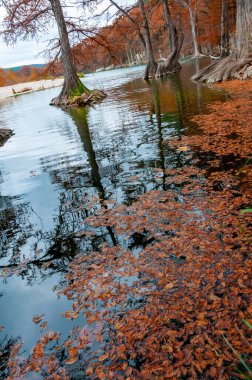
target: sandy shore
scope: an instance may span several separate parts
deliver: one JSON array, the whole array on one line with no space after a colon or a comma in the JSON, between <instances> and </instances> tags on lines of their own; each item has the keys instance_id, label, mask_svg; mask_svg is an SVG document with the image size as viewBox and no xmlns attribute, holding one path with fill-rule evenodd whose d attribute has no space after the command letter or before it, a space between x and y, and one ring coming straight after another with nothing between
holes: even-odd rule
<instances>
[{"instance_id":1,"label":"sandy shore","mask_svg":"<svg viewBox=\"0 0 252 380\"><path fill-rule=\"evenodd\" d=\"M61 86L63 83L63 78L59 78L61 79L43 80L35 81L33 82L21 83L9 86L1 87L0 88L0 99L3 99L8 97L15 96L15 92L19 94L24 93L33 92L45 89ZM27 91L22 91L29 88L31 90Z\"/></svg>"}]
</instances>

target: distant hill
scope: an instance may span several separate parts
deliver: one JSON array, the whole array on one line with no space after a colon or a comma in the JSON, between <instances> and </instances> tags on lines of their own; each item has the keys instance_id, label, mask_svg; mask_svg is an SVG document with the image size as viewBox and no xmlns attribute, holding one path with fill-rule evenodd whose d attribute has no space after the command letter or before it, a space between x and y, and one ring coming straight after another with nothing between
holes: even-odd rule
<instances>
[{"instance_id":1,"label":"distant hill","mask_svg":"<svg viewBox=\"0 0 252 380\"><path fill-rule=\"evenodd\" d=\"M29 65L25 65L13 67L8 68L4 68L5 72L6 70L10 70L16 72L21 70L24 66L27 67L43 68L46 66L43 64L31 64Z\"/></svg>"}]
</instances>

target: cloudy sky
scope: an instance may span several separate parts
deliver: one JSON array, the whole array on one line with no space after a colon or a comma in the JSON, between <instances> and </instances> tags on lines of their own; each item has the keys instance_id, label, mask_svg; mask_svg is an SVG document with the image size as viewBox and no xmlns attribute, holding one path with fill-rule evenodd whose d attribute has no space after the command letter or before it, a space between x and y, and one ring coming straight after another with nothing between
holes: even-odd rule
<instances>
[{"instance_id":1,"label":"cloudy sky","mask_svg":"<svg viewBox=\"0 0 252 380\"><path fill-rule=\"evenodd\" d=\"M42 63L45 61L41 55L39 58L38 54L45 49L46 43L46 35L38 41L32 40L34 41L20 41L14 46L7 46L5 42L0 37L0 67L11 67L33 63ZM5 13L4 9L0 6L0 23L1 25Z\"/></svg>"},{"instance_id":2,"label":"cloudy sky","mask_svg":"<svg viewBox=\"0 0 252 380\"><path fill-rule=\"evenodd\" d=\"M43 57L38 57L38 55L43 49L44 44L42 42L38 43L34 41L28 42L20 42L14 46L8 46L0 39L0 67L4 68L17 66L29 64L34 63L43 63L44 61Z\"/></svg>"},{"instance_id":3,"label":"cloudy sky","mask_svg":"<svg viewBox=\"0 0 252 380\"><path fill-rule=\"evenodd\" d=\"M5 42L0 38L0 67L6 68L7 67L11 67L29 64L36 63L45 63L43 55L39 55L46 47L47 44L46 41L49 37L54 37L57 29L55 25L54 32L49 33L51 35L43 36L37 41L34 40L30 41L20 41L14 46L7 46ZM105 0L99 5L99 12L108 7L109 1ZM120 5L132 4L133 0L117 0ZM4 7L0 7L0 26L5 15ZM71 15L77 15L79 11L72 7ZM85 16L88 16L87 12ZM105 19L104 22L100 21L105 24Z\"/></svg>"}]
</instances>

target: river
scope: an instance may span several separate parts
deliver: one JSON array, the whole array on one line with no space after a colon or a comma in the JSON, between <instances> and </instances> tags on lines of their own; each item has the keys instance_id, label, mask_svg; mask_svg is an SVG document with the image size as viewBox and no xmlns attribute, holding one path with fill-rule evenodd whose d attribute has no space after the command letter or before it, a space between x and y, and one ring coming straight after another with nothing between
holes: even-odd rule
<instances>
[{"instance_id":1,"label":"river","mask_svg":"<svg viewBox=\"0 0 252 380\"><path fill-rule=\"evenodd\" d=\"M163 145L163 141L175 136L198 133L197 127L189 120L192 115L206 112L207 105L215 100L224 101L226 96L222 91L191 81L190 77L198 67L194 61L184 62L179 76L162 80L146 82L142 78L144 68L140 66L86 75L84 82L89 88L98 87L107 93L106 99L101 103L87 109L65 111L49 106L49 101L59 93L59 88L42 91L0 101L0 127L12 128L15 134L0 150L0 273L1 277L0 306L1 345L9 339L23 338L25 350L29 351L40 335L39 327L32 322L32 316L44 313L49 326L56 331L61 331L63 336L78 322L68 320L59 316L70 307L66 299L58 299L53 287L60 286L69 263L77 253L97 249L102 242L113 244L115 237L110 229L101 229L100 234L93 237L85 229L85 218L103 205L104 200L113 203L132 203L139 194L162 187L162 170L178 166L177 153Z\"/></svg>"}]
</instances>

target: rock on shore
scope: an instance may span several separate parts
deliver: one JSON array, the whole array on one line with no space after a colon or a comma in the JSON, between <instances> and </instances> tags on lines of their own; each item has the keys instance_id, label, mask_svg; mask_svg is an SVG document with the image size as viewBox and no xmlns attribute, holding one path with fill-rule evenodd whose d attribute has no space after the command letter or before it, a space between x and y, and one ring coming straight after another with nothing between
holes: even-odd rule
<instances>
[{"instance_id":1,"label":"rock on shore","mask_svg":"<svg viewBox=\"0 0 252 380\"><path fill-rule=\"evenodd\" d=\"M13 135L13 131L10 129L4 128L0 128L0 146L4 145L5 142Z\"/></svg>"}]
</instances>

